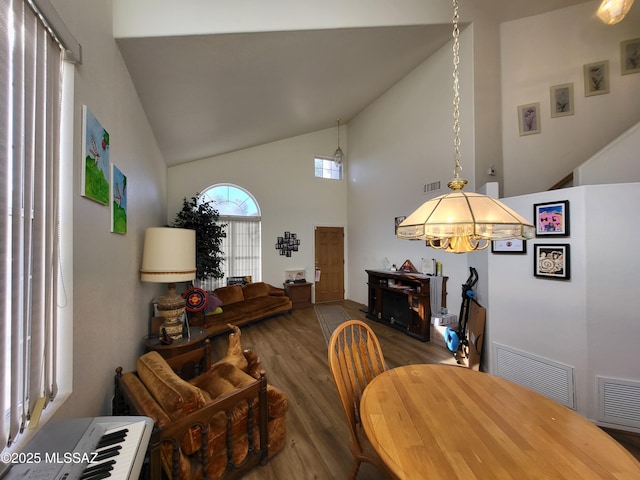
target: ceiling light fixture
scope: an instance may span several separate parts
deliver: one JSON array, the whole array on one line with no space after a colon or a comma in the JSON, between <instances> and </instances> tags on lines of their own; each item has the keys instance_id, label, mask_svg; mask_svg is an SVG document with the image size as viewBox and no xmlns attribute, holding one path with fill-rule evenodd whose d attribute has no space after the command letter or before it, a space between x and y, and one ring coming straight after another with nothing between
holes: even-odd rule
<instances>
[{"instance_id":1,"label":"ceiling light fixture","mask_svg":"<svg viewBox=\"0 0 640 480\"><path fill-rule=\"evenodd\" d=\"M399 225L396 234L398 238L413 240L426 240L429 246L454 253L464 253L487 248L492 240L518 239L528 239L534 236L534 226L521 216L498 200L476 193L467 193L462 191L467 181L461 177L459 105L460 101L459 88L459 55L458 0L453 0L453 62L454 120L453 125L455 160L454 177L447 185L453 192L429 200L410 215Z\"/></svg>"},{"instance_id":2,"label":"ceiling light fixture","mask_svg":"<svg viewBox=\"0 0 640 480\"><path fill-rule=\"evenodd\" d=\"M344 156L342 149L340 147L340 120L338 117L337 122L337 148L334 154L334 162L338 165L342 164Z\"/></svg>"},{"instance_id":3,"label":"ceiling light fixture","mask_svg":"<svg viewBox=\"0 0 640 480\"><path fill-rule=\"evenodd\" d=\"M596 14L605 24L612 25L616 24L623 20L629 11L634 1L635 0L603 0Z\"/></svg>"}]
</instances>

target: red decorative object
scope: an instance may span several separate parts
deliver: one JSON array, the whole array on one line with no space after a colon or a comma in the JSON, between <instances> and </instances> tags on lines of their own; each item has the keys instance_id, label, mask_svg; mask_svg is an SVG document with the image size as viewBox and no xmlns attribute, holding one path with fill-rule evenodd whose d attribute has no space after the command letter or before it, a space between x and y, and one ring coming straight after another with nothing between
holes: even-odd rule
<instances>
[{"instance_id":1,"label":"red decorative object","mask_svg":"<svg viewBox=\"0 0 640 480\"><path fill-rule=\"evenodd\" d=\"M183 296L186 302L185 309L190 312L198 312L203 310L207 304L208 300L208 295L206 291L197 287L193 287L184 292Z\"/></svg>"}]
</instances>

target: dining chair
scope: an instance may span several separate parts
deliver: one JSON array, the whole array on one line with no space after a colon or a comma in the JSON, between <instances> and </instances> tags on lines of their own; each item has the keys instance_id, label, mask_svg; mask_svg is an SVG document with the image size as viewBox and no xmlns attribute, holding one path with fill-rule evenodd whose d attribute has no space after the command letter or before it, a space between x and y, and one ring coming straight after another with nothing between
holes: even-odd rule
<instances>
[{"instance_id":1,"label":"dining chair","mask_svg":"<svg viewBox=\"0 0 640 480\"><path fill-rule=\"evenodd\" d=\"M331 335L328 348L328 360L330 369L334 379L350 431L350 449L354 459L349 478L355 479L361 463L366 462L371 464L391 478L387 468L372 447L362 427L359 414L360 400L364 389L375 376L386 370L386 366L379 342L375 334L367 324L359 320L348 320L337 327Z\"/></svg>"}]
</instances>

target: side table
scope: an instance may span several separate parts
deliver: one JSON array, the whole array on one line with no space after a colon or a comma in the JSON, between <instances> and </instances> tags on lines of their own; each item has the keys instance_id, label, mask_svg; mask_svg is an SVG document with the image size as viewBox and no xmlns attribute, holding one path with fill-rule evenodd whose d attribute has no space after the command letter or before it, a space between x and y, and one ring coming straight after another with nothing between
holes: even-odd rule
<instances>
[{"instance_id":1,"label":"side table","mask_svg":"<svg viewBox=\"0 0 640 480\"><path fill-rule=\"evenodd\" d=\"M157 351L163 358L168 359L195 349L203 345L207 337L207 334L205 329L198 327L190 327L190 337L183 336L181 339L174 340L171 344L167 345L160 343L159 337L155 336L146 338L144 342L145 352L153 351Z\"/></svg>"},{"instance_id":2,"label":"side table","mask_svg":"<svg viewBox=\"0 0 640 480\"><path fill-rule=\"evenodd\" d=\"M285 295L291 299L293 309L304 308L312 306L311 297L311 288L312 284L308 282L302 283L284 283Z\"/></svg>"}]
</instances>

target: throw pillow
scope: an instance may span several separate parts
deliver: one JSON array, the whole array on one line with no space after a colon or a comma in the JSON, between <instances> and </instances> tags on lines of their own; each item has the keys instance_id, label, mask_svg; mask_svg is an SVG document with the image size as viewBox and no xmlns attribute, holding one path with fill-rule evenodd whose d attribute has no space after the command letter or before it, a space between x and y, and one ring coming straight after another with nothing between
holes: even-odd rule
<instances>
[{"instance_id":1,"label":"throw pillow","mask_svg":"<svg viewBox=\"0 0 640 480\"><path fill-rule=\"evenodd\" d=\"M212 292L208 292L208 297L206 305L204 311L205 315L215 312L223 303L220 299L216 294Z\"/></svg>"}]
</instances>

